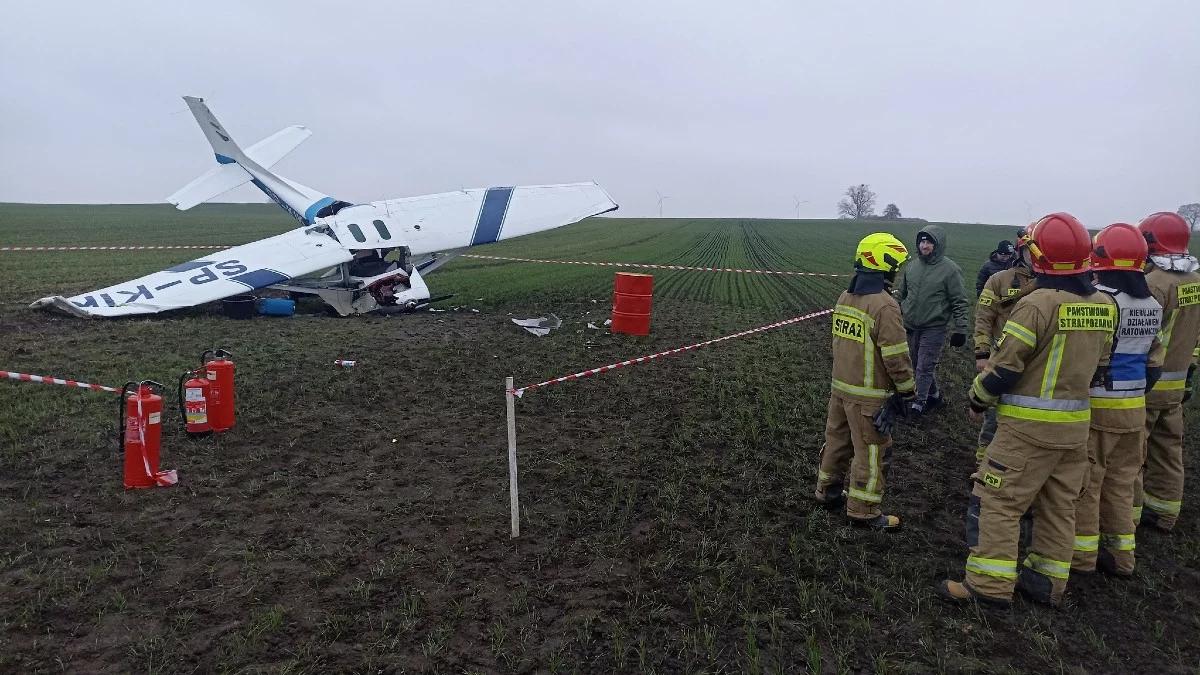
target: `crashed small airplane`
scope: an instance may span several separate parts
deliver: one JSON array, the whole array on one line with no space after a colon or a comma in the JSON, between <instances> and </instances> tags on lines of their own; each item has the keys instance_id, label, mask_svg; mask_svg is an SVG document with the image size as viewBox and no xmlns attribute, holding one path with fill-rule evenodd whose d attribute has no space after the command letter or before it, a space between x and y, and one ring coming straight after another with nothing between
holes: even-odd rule
<instances>
[{"instance_id":1,"label":"crashed small airplane","mask_svg":"<svg viewBox=\"0 0 1200 675\"><path fill-rule=\"evenodd\" d=\"M107 317L154 313L189 307L264 288L318 296L340 315L417 309L430 302L430 293L423 277L467 248L552 229L619 208L609 195L595 183L505 187L466 190L358 204L341 201L271 172L270 168L312 134L303 126L288 127L243 151L199 97L183 97L214 151L218 165L167 198L183 211L251 181L302 225L279 235L217 252L128 282L68 298L56 296L39 299L31 307L60 309L76 316Z\"/></svg>"}]
</instances>

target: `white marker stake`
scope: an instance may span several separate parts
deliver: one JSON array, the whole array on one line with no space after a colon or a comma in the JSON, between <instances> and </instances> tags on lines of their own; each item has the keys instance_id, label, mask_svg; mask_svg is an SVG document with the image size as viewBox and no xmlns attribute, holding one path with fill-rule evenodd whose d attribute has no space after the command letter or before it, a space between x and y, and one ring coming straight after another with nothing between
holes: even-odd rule
<instances>
[{"instance_id":1,"label":"white marker stake","mask_svg":"<svg viewBox=\"0 0 1200 675\"><path fill-rule=\"evenodd\" d=\"M511 376L506 378L505 386L506 390L508 445L509 482L511 523L511 538L519 537L519 507L517 473L516 437L515 424L515 400L513 391L514 381Z\"/></svg>"}]
</instances>

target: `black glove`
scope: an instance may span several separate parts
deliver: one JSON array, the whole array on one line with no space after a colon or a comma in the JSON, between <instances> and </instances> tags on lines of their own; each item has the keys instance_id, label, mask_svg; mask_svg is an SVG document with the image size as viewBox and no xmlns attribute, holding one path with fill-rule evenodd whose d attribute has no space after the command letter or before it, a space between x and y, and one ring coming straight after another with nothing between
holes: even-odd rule
<instances>
[{"instance_id":1,"label":"black glove","mask_svg":"<svg viewBox=\"0 0 1200 675\"><path fill-rule=\"evenodd\" d=\"M1191 365L1188 369L1185 381L1184 395L1182 401L1186 402L1193 396L1193 375L1196 369L1196 365Z\"/></svg>"},{"instance_id":2,"label":"black glove","mask_svg":"<svg viewBox=\"0 0 1200 675\"><path fill-rule=\"evenodd\" d=\"M967 337L965 333L952 333L950 337L949 342L950 346L955 348L960 347L966 344L966 339Z\"/></svg>"},{"instance_id":3,"label":"black glove","mask_svg":"<svg viewBox=\"0 0 1200 675\"><path fill-rule=\"evenodd\" d=\"M897 392L892 394L887 401L872 418L873 425L881 435L889 436L894 427L896 418L907 418L910 403L915 399L915 391L906 393Z\"/></svg>"},{"instance_id":4,"label":"black glove","mask_svg":"<svg viewBox=\"0 0 1200 675\"><path fill-rule=\"evenodd\" d=\"M988 406L987 404L979 400L976 395L973 387L969 390L968 397L968 402L972 411L982 414L987 410Z\"/></svg>"}]
</instances>

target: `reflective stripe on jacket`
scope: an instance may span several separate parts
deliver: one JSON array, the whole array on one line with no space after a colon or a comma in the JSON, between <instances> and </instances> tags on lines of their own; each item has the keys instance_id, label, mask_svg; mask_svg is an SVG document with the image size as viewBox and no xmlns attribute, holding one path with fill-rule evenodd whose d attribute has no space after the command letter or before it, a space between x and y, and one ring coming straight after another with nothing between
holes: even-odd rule
<instances>
[{"instance_id":1,"label":"reflective stripe on jacket","mask_svg":"<svg viewBox=\"0 0 1200 675\"><path fill-rule=\"evenodd\" d=\"M832 388L835 395L870 403L880 403L894 391L912 391L915 387L909 351L898 304L890 294L882 292L858 296L847 291L842 293L832 314L833 352Z\"/></svg>"},{"instance_id":2,"label":"reflective stripe on jacket","mask_svg":"<svg viewBox=\"0 0 1200 675\"><path fill-rule=\"evenodd\" d=\"M1026 293L1034 287L1035 283L1032 271L1022 265L1006 269L991 276L987 281L977 301L974 322L974 349L976 353L991 352L1002 334L1002 329L1012 310L1016 300L1010 300Z\"/></svg>"},{"instance_id":3,"label":"reflective stripe on jacket","mask_svg":"<svg viewBox=\"0 0 1200 675\"><path fill-rule=\"evenodd\" d=\"M1103 383L1092 387L1090 391L1092 414L1091 427L1098 430L1125 433L1143 429L1145 422L1147 371L1149 367L1161 367L1164 350L1156 337L1161 327L1163 311L1161 306L1153 297L1136 298L1112 288L1097 285L1099 290L1111 298L1118 308L1119 312L1111 353L1111 359Z\"/></svg>"},{"instance_id":4,"label":"reflective stripe on jacket","mask_svg":"<svg viewBox=\"0 0 1200 675\"><path fill-rule=\"evenodd\" d=\"M1188 368L1197 361L1196 353L1200 340L1200 272L1168 272L1148 262L1146 274L1146 281L1154 297L1164 309L1163 324L1159 334L1159 339L1165 350L1162 375L1151 392L1147 393L1147 408L1169 408L1181 403L1184 395L1185 381Z\"/></svg>"},{"instance_id":5,"label":"reflective stripe on jacket","mask_svg":"<svg viewBox=\"0 0 1200 675\"><path fill-rule=\"evenodd\" d=\"M1089 394L1090 384L1098 366L1107 364L1118 310L1109 297L1098 292L1083 296L1061 290L1036 288L1017 302L1003 329L1003 335L985 370L977 376L972 386L975 395L980 401L997 404L998 421L1023 440L1038 447L1067 449L1085 444L1088 438L1090 415ZM991 392L983 383L994 380L1006 372L1016 378L1005 392Z\"/></svg>"}]
</instances>

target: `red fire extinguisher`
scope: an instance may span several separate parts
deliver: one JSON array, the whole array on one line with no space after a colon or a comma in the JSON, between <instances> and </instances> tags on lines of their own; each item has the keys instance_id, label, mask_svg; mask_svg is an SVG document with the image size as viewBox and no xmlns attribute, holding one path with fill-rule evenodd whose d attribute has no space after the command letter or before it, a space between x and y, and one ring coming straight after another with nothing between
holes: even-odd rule
<instances>
[{"instance_id":1,"label":"red fire extinguisher","mask_svg":"<svg viewBox=\"0 0 1200 675\"><path fill-rule=\"evenodd\" d=\"M205 376L209 383L209 396L207 400L207 418L212 431L219 433L226 431L235 425L235 413L234 364L230 353L224 349L206 350L201 356Z\"/></svg>"},{"instance_id":2,"label":"red fire extinguisher","mask_svg":"<svg viewBox=\"0 0 1200 675\"><path fill-rule=\"evenodd\" d=\"M211 387L205 368L201 368L185 372L180 376L178 393L179 401L179 408L183 417L184 429L189 436L196 437L206 436L212 433L212 427L209 421L208 412L208 402L211 398Z\"/></svg>"},{"instance_id":3,"label":"red fire extinguisher","mask_svg":"<svg viewBox=\"0 0 1200 675\"><path fill-rule=\"evenodd\" d=\"M124 449L124 485L126 489L174 485L177 481L176 471L159 471L160 447L162 424L163 397L159 394L166 388L158 382L146 381L126 383L121 392L119 412L121 422L119 440Z\"/></svg>"}]
</instances>

